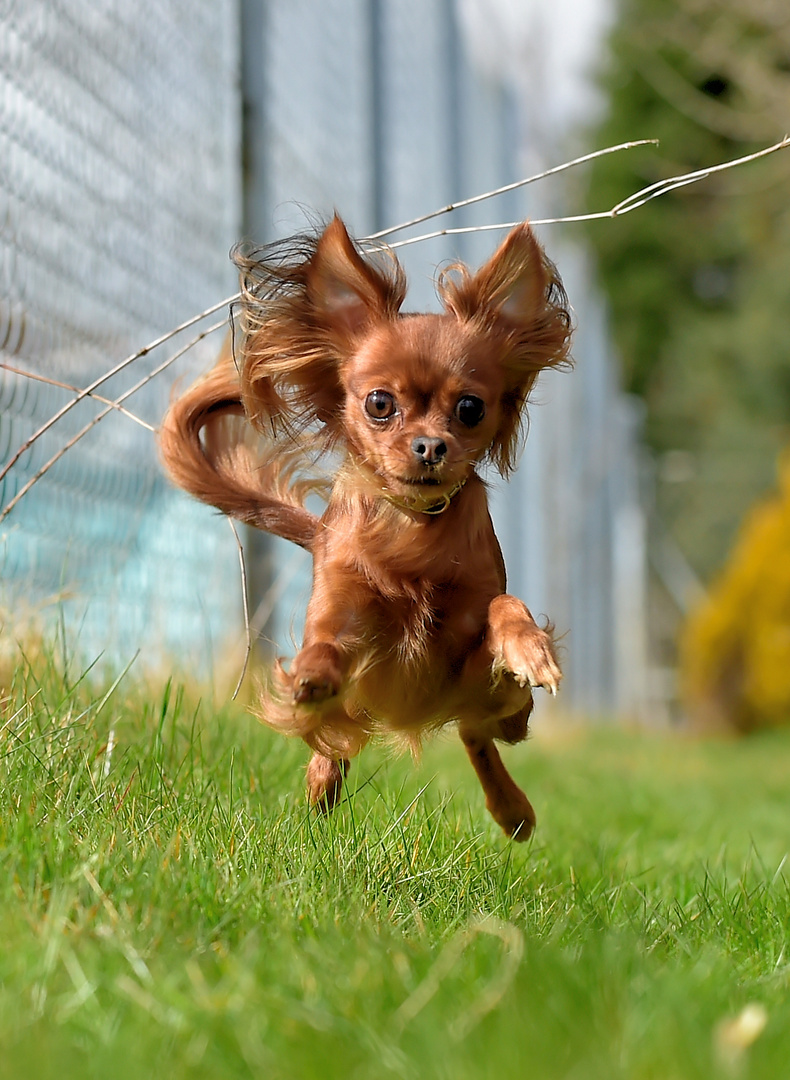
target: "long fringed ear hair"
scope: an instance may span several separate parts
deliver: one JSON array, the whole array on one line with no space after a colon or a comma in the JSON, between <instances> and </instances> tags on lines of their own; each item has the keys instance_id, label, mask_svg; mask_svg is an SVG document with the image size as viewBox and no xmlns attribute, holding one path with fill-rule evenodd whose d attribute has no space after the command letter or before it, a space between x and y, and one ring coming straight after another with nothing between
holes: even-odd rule
<instances>
[{"instance_id":1,"label":"long fringed ear hair","mask_svg":"<svg viewBox=\"0 0 790 1080\"><path fill-rule=\"evenodd\" d=\"M556 268L546 255L526 222L515 227L490 259L474 274L462 265L452 266L439 277L438 292L446 310L461 320L471 322L481 333L489 335L498 349L505 374L505 389L501 404L501 424L488 455L504 477L515 467L520 444L526 403L540 372L548 367L565 367L570 365L569 353L572 323L568 299Z\"/></svg>"},{"instance_id":2,"label":"long fringed ear hair","mask_svg":"<svg viewBox=\"0 0 790 1080\"><path fill-rule=\"evenodd\" d=\"M360 253L337 215L321 234L302 234L245 255L238 247L232 254L240 272L242 296L239 324L241 336L236 352L245 409L251 422L260 430L296 434L318 422L323 445L329 448L341 433L342 394L339 371L359 334L377 321L395 320L406 293L406 276L395 258L378 260Z\"/></svg>"}]
</instances>

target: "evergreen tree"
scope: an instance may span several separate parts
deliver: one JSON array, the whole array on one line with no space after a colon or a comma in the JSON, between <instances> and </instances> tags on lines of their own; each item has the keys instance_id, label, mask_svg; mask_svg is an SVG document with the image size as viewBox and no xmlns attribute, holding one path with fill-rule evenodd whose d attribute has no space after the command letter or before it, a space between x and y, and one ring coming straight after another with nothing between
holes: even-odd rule
<instances>
[{"instance_id":1,"label":"evergreen tree","mask_svg":"<svg viewBox=\"0 0 790 1080\"><path fill-rule=\"evenodd\" d=\"M597 253L627 388L646 401L646 439L657 455L659 511L692 564L705 579L722 563L744 510L774 482L776 453L787 441L790 416L790 150L741 168L713 176L615 221L590 223L589 235ZM748 153L780 139L790 127L790 6L783 0L621 0L602 80L608 96L608 113L593 136L596 146L657 136L661 146L601 158L593 168L589 201L593 209L604 209L651 181Z\"/></svg>"}]
</instances>

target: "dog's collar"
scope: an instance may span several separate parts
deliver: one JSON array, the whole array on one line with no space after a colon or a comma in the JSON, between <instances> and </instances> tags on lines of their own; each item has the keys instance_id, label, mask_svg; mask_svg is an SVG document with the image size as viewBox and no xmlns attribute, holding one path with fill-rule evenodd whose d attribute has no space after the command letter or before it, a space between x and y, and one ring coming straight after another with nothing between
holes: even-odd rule
<instances>
[{"instance_id":1,"label":"dog's collar","mask_svg":"<svg viewBox=\"0 0 790 1080\"><path fill-rule=\"evenodd\" d=\"M465 477L457 482L450 490L438 497L434 497L425 489L415 491L414 496L397 495L382 486L382 479L362 463L348 459L338 475L338 482L335 489L338 492L342 490L347 494L349 489L363 492L370 500L383 499L402 511L431 516L437 516L445 512L465 485L469 477Z\"/></svg>"},{"instance_id":2,"label":"dog's collar","mask_svg":"<svg viewBox=\"0 0 790 1080\"><path fill-rule=\"evenodd\" d=\"M419 499L411 500L397 496L385 490L380 493L389 502L401 510L433 516L444 513L449 507L455 496L459 493L466 483L466 477L455 484L453 488L446 492L438 499L421 506Z\"/></svg>"}]
</instances>

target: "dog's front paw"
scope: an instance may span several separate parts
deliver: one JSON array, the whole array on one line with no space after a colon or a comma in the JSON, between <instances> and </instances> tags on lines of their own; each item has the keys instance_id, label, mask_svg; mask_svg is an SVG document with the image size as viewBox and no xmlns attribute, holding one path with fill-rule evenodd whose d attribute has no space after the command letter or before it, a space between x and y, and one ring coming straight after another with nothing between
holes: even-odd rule
<instances>
[{"instance_id":1,"label":"dog's front paw","mask_svg":"<svg viewBox=\"0 0 790 1080\"><path fill-rule=\"evenodd\" d=\"M291 667L292 699L295 704L319 703L338 694L342 677L340 667L338 650L332 644L315 644L305 648L296 656Z\"/></svg>"},{"instance_id":2,"label":"dog's front paw","mask_svg":"<svg viewBox=\"0 0 790 1080\"><path fill-rule=\"evenodd\" d=\"M562 675L554 653L553 641L550 634L534 625L521 627L516 633L511 633L502 641L496 661L497 668L510 674L520 686L543 687L554 696L557 692Z\"/></svg>"}]
</instances>

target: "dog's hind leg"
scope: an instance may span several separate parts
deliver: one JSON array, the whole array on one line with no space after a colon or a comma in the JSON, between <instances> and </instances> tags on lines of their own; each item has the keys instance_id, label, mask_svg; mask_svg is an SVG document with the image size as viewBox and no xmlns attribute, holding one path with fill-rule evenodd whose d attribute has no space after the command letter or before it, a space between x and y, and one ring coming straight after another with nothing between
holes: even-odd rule
<instances>
[{"instance_id":1,"label":"dog's hind leg","mask_svg":"<svg viewBox=\"0 0 790 1080\"><path fill-rule=\"evenodd\" d=\"M517 841L527 841L535 826L536 818L534 810L526 795L515 783L505 767L493 739L461 727L460 734L470 760L484 791L487 809L506 834ZM506 741L512 741L507 736L512 733L503 731ZM524 731L526 731L526 717L524 717ZM521 724L514 723L514 727L521 728Z\"/></svg>"},{"instance_id":2,"label":"dog's hind leg","mask_svg":"<svg viewBox=\"0 0 790 1080\"><path fill-rule=\"evenodd\" d=\"M309 802L325 814L333 810L339 799L344 779L350 766L349 759L336 760L314 751L307 768L307 786Z\"/></svg>"}]
</instances>

